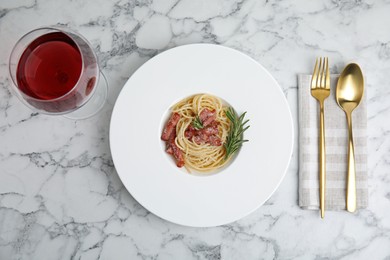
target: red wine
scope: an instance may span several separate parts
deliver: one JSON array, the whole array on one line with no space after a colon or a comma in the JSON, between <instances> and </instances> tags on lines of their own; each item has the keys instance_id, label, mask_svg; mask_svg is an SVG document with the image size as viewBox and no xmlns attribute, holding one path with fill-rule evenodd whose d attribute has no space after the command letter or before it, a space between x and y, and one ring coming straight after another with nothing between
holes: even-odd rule
<instances>
[{"instance_id":1,"label":"red wine","mask_svg":"<svg viewBox=\"0 0 390 260\"><path fill-rule=\"evenodd\" d=\"M31 97L42 100L52 100L63 96L71 91L76 85L81 75L83 63L79 49L73 40L68 36L61 32L52 32L39 37L30 43L21 56L17 69L17 80L18 86L22 92Z\"/></svg>"}]
</instances>

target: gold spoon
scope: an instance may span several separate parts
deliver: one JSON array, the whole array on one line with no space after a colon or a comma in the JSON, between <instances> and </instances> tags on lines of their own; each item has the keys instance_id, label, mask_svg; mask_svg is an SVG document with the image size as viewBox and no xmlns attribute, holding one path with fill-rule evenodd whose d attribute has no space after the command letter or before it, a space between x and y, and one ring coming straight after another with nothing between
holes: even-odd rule
<instances>
[{"instance_id":1,"label":"gold spoon","mask_svg":"<svg viewBox=\"0 0 390 260\"><path fill-rule=\"evenodd\" d=\"M349 131L348 163L347 188L346 204L348 212L354 212L356 209L356 176L355 165L354 150L352 128L352 112L360 103L362 99L364 90L364 79L360 68L356 63L351 63L346 66L342 72L339 78L336 89L336 100L338 104L344 111L346 115Z\"/></svg>"}]
</instances>

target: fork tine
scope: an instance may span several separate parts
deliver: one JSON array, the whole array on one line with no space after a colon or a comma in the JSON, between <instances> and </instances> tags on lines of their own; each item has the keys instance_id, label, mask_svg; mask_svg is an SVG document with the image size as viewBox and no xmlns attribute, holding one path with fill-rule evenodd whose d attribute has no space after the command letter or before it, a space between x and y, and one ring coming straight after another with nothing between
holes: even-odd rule
<instances>
[{"instance_id":1,"label":"fork tine","mask_svg":"<svg viewBox=\"0 0 390 260\"><path fill-rule=\"evenodd\" d=\"M325 88L325 68L324 70L325 64L325 58L322 58L322 63L320 65L320 81L318 85L318 87L323 88Z\"/></svg>"},{"instance_id":2,"label":"fork tine","mask_svg":"<svg viewBox=\"0 0 390 260\"><path fill-rule=\"evenodd\" d=\"M317 81L319 68L318 65L318 58L316 58L316 61L314 69L312 76L311 82L311 86L312 90L314 88L316 88Z\"/></svg>"},{"instance_id":3,"label":"fork tine","mask_svg":"<svg viewBox=\"0 0 390 260\"><path fill-rule=\"evenodd\" d=\"M322 61L322 57L320 57L319 60L319 68L317 72L316 87L319 88L320 88L321 72Z\"/></svg>"},{"instance_id":4,"label":"fork tine","mask_svg":"<svg viewBox=\"0 0 390 260\"><path fill-rule=\"evenodd\" d=\"M330 89L330 75L328 63L328 58L326 58L326 78L325 87L326 89Z\"/></svg>"}]
</instances>

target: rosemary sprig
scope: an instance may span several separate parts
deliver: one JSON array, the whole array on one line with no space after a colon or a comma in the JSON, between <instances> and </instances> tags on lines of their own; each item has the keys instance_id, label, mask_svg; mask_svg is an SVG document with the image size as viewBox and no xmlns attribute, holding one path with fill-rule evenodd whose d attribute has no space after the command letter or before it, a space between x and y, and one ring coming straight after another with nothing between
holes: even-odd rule
<instances>
[{"instance_id":1,"label":"rosemary sprig","mask_svg":"<svg viewBox=\"0 0 390 260\"><path fill-rule=\"evenodd\" d=\"M196 116L193 122L192 123L193 127L197 130L199 130L203 128L204 127L202 122L199 117L200 116Z\"/></svg>"},{"instance_id":2,"label":"rosemary sprig","mask_svg":"<svg viewBox=\"0 0 390 260\"><path fill-rule=\"evenodd\" d=\"M227 116L231 123L230 126L230 130L225 143L224 145L226 152L225 156L225 160L229 159L241 146L243 142L248 142L248 140L243 140L243 133L251 126L244 126L248 123L249 119L244 121L244 119L246 112L245 112L239 116L236 113L233 109L234 108L229 107L225 112Z\"/></svg>"}]
</instances>

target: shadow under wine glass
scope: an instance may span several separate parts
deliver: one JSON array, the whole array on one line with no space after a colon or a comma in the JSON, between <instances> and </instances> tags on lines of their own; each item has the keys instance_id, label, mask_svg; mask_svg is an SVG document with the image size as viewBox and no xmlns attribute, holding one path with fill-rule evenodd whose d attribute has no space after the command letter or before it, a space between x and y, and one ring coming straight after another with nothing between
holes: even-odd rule
<instances>
[{"instance_id":1,"label":"shadow under wine glass","mask_svg":"<svg viewBox=\"0 0 390 260\"><path fill-rule=\"evenodd\" d=\"M99 68L96 55L88 41L77 33L65 27L55 26L36 29L25 34L16 44L11 53L9 63L9 70L13 82L12 89L22 102L34 111L45 114L54 115L63 115L68 118L77 120L91 117L98 113L104 105L107 98L108 87L107 80Z\"/></svg>"}]
</instances>

